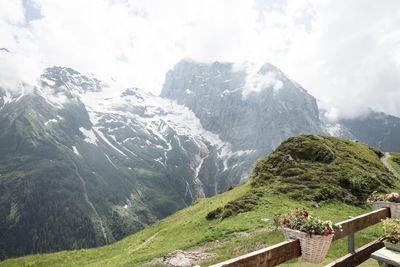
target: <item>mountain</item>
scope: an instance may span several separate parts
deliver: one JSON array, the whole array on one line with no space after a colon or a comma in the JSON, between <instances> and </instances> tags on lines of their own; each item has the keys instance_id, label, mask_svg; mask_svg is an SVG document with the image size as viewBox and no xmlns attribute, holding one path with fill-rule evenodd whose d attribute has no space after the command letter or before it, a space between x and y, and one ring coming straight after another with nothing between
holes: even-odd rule
<instances>
[{"instance_id":1,"label":"mountain","mask_svg":"<svg viewBox=\"0 0 400 267\"><path fill-rule=\"evenodd\" d=\"M238 151L232 152L230 143L221 141L218 136L204 129L194 114L184 107L134 88L127 89L121 94L109 94L118 89L93 77L84 75L69 68L53 67L45 70L37 85L33 88L21 83L21 90L15 91L0 89L0 193L0 258L6 257L96 246L113 242L189 205L198 198L211 195L246 176L247 169L240 167L247 152ZM199 179L199 175L210 178L206 185Z\"/></svg>"},{"instance_id":2,"label":"mountain","mask_svg":"<svg viewBox=\"0 0 400 267\"><path fill-rule=\"evenodd\" d=\"M13 91L0 89L0 125L2 129L0 136L0 194L1 235L0 248L2 258L11 256L104 245L141 229L193 203L197 198L210 197L231 186L246 181L255 159L266 155L285 138L296 134L322 132L316 102L303 88L290 80L276 67L266 64L254 73L252 66L235 71L233 64L216 62L210 65L191 61L181 61L167 75L161 98L134 88L123 90L115 83L106 83L90 75L84 75L70 68L52 67L45 70L37 84L32 87L23 83Z\"/></svg>"},{"instance_id":3,"label":"mountain","mask_svg":"<svg viewBox=\"0 0 400 267\"><path fill-rule=\"evenodd\" d=\"M122 88L115 82L106 82L66 67L53 67L46 69L34 87L23 83L12 90L0 88L0 220L0 259L21 255L91 247L111 243L144 228L173 213L194 203L197 199L213 196L233 185L237 185L247 181L254 162L270 153L284 140L297 134L332 134L362 141L368 137L361 135L364 130L342 122L329 125L321 119L315 98L271 63L260 66L248 63L240 65L216 62L209 64L184 59L167 73L161 96L155 96L138 88ZM395 141L396 131L385 131L388 144ZM362 195L352 199L349 194L355 194L350 189L342 194L344 199L358 201ZM379 140L382 131L369 132ZM310 190L309 185L298 183L299 188ZM388 129L392 129L391 123L397 122L389 119Z\"/></svg>"},{"instance_id":4,"label":"mountain","mask_svg":"<svg viewBox=\"0 0 400 267\"><path fill-rule=\"evenodd\" d=\"M355 139L374 147L387 151L400 151L400 118L372 111L365 115L350 119L341 119L335 122L331 122L324 117L325 110L319 110L315 98L298 84L287 77L281 70L269 63L259 66L248 62L240 65L219 62L203 63L187 59L179 62L167 73L161 96L173 100L189 108L199 119L204 128L218 135L223 140L231 143L233 149L248 150L254 150L250 162L264 156L273 150L276 146L289 137L300 134L321 134L350 139Z\"/></svg>"},{"instance_id":5,"label":"mountain","mask_svg":"<svg viewBox=\"0 0 400 267\"><path fill-rule=\"evenodd\" d=\"M0 262L0 266L42 265L63 266L68 265L91 266L95 265L118 266L139 266L146 263L160 264L164 255L178 249L193 251L205 251L218 254L217 259L200 265L206 266L248 253L283 241L283 234L279 231L274 231L273 214L285 214L289 208L293 210L297 207L304 207L312 214L326 220L331 220L335 223L371 211L372 208L365 205L366 195L375 190L399 190L400 185L391 172L381 163L379 156L382 152L361 143L338 138L310 135L289 138L267 157L258 161L251 175L250 181L233 189L210 198L198 200L190 206L164 219L141 231L113 244L98 248L41 255L34 255ZM253 197L255 204L245 212L239 214L232 211L231 216L224 218L207 219L208 215L216 210L231 211L249 197ZM342 239L333 242L324 264L331 262L347 253L347 239ZM374 225L357 234L357 240L361 246L376 239L376 234L381 232L381 225ZM295 195L305 190L300 188L290 190L290 196L279 188L301 185L315 191L308 195ZM288 266L304 266L300 259L289 262ZM362 200L362 206L357 206L352 203L345 204L350 199ZM336 171L329 172L317 183L320 173L323 169ZM322 189L332 191L333 195L324 195ZM303 173L298 175L299 169L303 169ZM348 183L343 178L349 178ZM311 179L304 179L307 175Z\"/></svg>"},{"instance_id":6,"label":"mountain","mask_svg":"<svg viewBox=\"0 0 400 267\"><path fill-rule=\"evenodd\" d=\"M230 142L234 150L255 150L253 159L263 157L274 149L280 143L289 137L294 135L312 133L316 134L323 133L316 99L310 95L299 85L288 78L276 67L268 63L259 67L248 63L238 66L231 63L225 63L215 62L211 64L201 63L190 60L183 60L167 73L161 96L174 100L192 110L206 129L220 136L221 140Z\"/></svg>"},{"instance_id":7,"label":"mountain","mask_svg":"<svg viewBox=\"0 0 400 267\"><path fill-rule=\"evenodd\" d=\"M353 135L356 139L361 141L369 145L380 149L384 151L391 151L400 152L400 118L386 114L382 112L375 112L371 110L368 114L363 115L356 118L343 119L339 120L339 123L348 129Z\"/></svg>"}]
</instances>

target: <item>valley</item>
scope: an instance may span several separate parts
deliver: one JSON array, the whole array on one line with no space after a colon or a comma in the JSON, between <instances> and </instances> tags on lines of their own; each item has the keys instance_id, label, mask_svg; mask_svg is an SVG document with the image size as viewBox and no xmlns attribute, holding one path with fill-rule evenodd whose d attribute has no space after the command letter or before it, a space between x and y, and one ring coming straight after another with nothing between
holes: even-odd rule
<instances>
[{"instance_id":1,"label":"valley","mask_svg":"<svg viewBox=\"0 0 400 267\"><path fill-rule=\"evenodd\" d=\"M115 242L152 225L162 219L205 198L215 196L231 187L246 183L257 159L264 158L288 138L301 134L333 135L357 140L378 148L393 144L393 151L397 151L396 138L400 118L381 114L385 124L385 131L365 131L359 127L366 118L354 119L350 122L327 122L318 108L316 99L276 67L267 63L256 69L251 65L235 69L232 63L216 62L209 64L184 59L167 73L161 97L136 88L121 89L117 82L104 82L91 75L86 75L70 68L60 67L46 68L35 86L25 84L22 91L11 91L0 88L0 124L2 131L0 135L0 207L1 223L0 259L23 255L95 247ZM316 168L310 177L305 177L305 170L312 167L304 163L284 173L264 173L263 178L276 177L280 183L272 188L295 199L300 199L306 195L318 201L324 201L337 194L347 204L360 204L366 196L356 191L366 183L364 172L344 171L333 166L329 171ZM345 177L330 188L323 188L317 176L327 181L339 175ZM285 178L292 173L304 178L300 184ZM372 112L371 118L376 124L369 123L369 127L380 127L379 118ZM323 152L326 148L322 141L319 149ZM252 179L262 185L269 182ZM379 183L373 179L373 186Z\"/></svg>"},{"instance_id":2,"label":"valley","mask_svg":"<svg viewBox=\"0 0 400 267\"><path fill-rule=\"evenodd\" d=\"M299 175L293 173L289 176L271 178L270 183L276 186L269 186L258 180L265 180L269 171L268 164L275 162L280 158L280 163L287 163L284 155L291 154L294 160L293 164L300 167L304 164L311 164L304 175L319 175L311 169L320 168L323 164L327 168L339 167L346 171L351 171L355 165L355 170L371 181L378 182L361 183L359 188L358 183L354 182L351 187L341 189L350 192L357 192L354 196L366 196L371 191L383 186L387 190L398 190L400 184L389 170L384 166L375 150L363 144L341 139L315 136L299 136L290 139L279 147L268 157L260 161L254 171L249 182L225 192L210 198L197 200L194 204L156 223L137 233L112 244L93 249L58 252L53 254L33 255L15 259L9 259L1 262L0 266L35 265L43 265L62 266L66 264L84 266L105 265L109 266L142 265L178 249L192 251L204 246L206 253L218 253L218 258L210 262L202 263L202 266L206 266L284 241L282 231L274 231L273 220L273 214L284 213L289 209L304 207L310 212L324 219L336 222L371 211L371 206L366 206L364 202L357 205L346 203L346 198L341 198L340 193L335 197L330 197L319 201L317 206L307 195L300 197L294 195L290 196L280 192L279 186L284 185L283 180L302 180ZM208 213L220 207L228 207L227 203L235 203L244 195L262 192L262 196L257 200L257 205L247 212L235 214L224 219L205 219ZM298 150L294 144L313 144L313 140L319 139L332 151L335 160L328 162L320 161L318 147L310 146L306 149L311 153L296 153ZM375 239L382 234L382 228L379 224L357 233L356 244L357 248ZM320 267L347 253L347 239L340 239L332 244L326 259ZM283 264L289 266L303 266L299 259ZM321 188L326 183L340 182L340 177L327 181L321 180ZM277 172L285 169L284 165L278 165ZM374 180L378 176L383 178L379 181ZM363 170L368 166L369 170Z\"/></svg>"}]
</instances>

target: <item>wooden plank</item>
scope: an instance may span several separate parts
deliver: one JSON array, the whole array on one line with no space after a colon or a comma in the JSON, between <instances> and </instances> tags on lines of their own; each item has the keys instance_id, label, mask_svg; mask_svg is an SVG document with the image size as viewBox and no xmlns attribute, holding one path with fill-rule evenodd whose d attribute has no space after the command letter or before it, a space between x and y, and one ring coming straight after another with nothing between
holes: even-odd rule
<instances>
[{"instance_id":1,"label":"wooden plank","mask_svg":"<svg viewBox=\"0 0 400 267\"><path fill-rule=\"evenodd\" d=\"M347 220L336 224L342 226L342 231L336 233L333 239L334 241L366 228L377 223L381 222L381 220L386 218L390 216L390 213L389 208L381 208L383 209L376 210Z\"/></svg>"},{"instance_id":2,"label":"wooden plank","mask_svg":"<svg viewBox=\"0 0 400 267\"><path fill-rule=\"evenodd\" d=\"M371 254L372 253L380 249L384 246L383 242L384 238L379 239L371 242L356 250L355 251L354 253L350 253L341 258L337 259L324 267L341 267L356 266L369 259Z\"/></svg>"},{"instance_id":3,"label":"wooden plank","mask_svg":"<svg viewBox=\"0 0 400 267\"><path fill-rule=\"evenodd\" d=\"M288 260L296 258L301 256L300 245L299 240L288 240L269 247L259 250L253 252L218 264L212 265L212 267L220 267L224 266L235 267L242 267L246 266L263 267L275 266Z\"/></svg>"},{"instance_id":4,"label":"wooden plank","mask_svg":"<svg viewBox=\"0 0 400 267\"><path fill-rule=\"evenodd\" d=\"M382 248L378 250L371 254L371 258L378 261L387 264L383 266L389 266L400 267L399 260L400 262L400 253L399 253L396 251L385 248Z\"/></svg>"},{"instance_id":5,"label":"wooden plank","mask_svg":"<svg viewBox=\"0 0 400 267\"><path fill-rule=\"evenodd\" d=\"M386 264L386 265L383 266L387 266L400 267L399 261L400 259L400 254L396 251L390 250L386 248L382 248L378 250L371 254L371 258Z\"/></svg>"}]
</instances>

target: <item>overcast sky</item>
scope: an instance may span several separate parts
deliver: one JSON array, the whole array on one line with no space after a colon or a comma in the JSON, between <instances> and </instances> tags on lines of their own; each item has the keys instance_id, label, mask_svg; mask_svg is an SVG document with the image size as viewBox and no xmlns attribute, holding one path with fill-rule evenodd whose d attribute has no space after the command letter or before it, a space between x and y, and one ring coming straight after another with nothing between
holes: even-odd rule
<instances>
[{"instance_id":1,"label":"overcast sky","mask_svg":"<svg viewBox=\"0 0 400 267\"><path fill-rule=\"evenodd\" d=\"M0 85L12 87L15 79L34 80L40 72L40 67L51 65L60 65L74 68L79 71L93 73L106 80L111 77L119 81L125 86L136 86L156 94L160 92L166 71L183 58L191 58L201 61L228 61L232 62L253 61L257 63L269 62L277 66L319 100L319 106L329 109L331 117L341 117L359 115L368 107L400 117L400 0L261 0L252 1L218 0L67 0L0 0L0 46L12 52L12 57L5 55L4 51L0 51Z\"/></svg>"}]
</instances>

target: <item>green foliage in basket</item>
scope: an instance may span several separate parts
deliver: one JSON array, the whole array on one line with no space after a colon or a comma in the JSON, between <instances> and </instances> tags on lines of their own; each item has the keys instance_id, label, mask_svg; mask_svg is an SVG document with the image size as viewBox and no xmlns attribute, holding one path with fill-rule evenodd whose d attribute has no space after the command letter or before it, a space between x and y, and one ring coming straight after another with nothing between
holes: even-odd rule
<instances>
[{"instance_id":1,"label":"green foliage in basket","mask_svg":"<svg viewBox=\"0 0 400 267\"><path fill-rule=\"evenodd\" d=\"M384 232L387 239L390 243L397 244L400 242L400 219L394 219L388 218L384 220L382 220L383 224Z\"/></svg>"},{"instance_id":2,"label":"green foliage in basket","mask_svg":"<svg viewBox=\"0 0 400 267\"><path fill-rule=\"evenodd\" d=\"M274 229L276 232L279 228L280 227L282 226L282 214L280 213L278 214L274 214L273 217L273 221Z\"/></svg>"}]
</instances>

